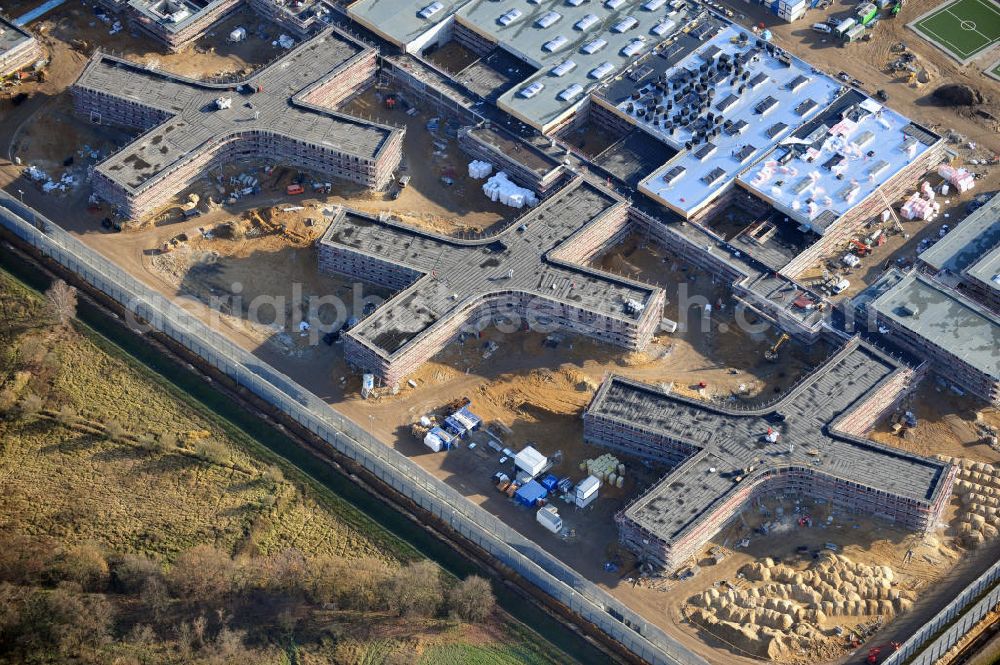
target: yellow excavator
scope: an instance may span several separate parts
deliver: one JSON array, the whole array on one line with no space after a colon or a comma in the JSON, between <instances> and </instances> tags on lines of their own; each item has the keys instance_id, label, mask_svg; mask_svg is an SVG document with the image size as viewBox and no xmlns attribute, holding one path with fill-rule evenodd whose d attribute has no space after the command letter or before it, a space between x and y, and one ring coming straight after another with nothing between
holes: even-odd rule
<instances>
[{"instance_id":1,"label":"yellow excavator","mask_svg":"<svg viewBox=\"0 0 1000 665\"><path fill-rule=\"evenodd\" d=\"M787 333L783 333L774 344L764 352L765 359L773 362L777 360L779 356L778 353L779 349L791 338Z\"/></svg>"}]
</instances>

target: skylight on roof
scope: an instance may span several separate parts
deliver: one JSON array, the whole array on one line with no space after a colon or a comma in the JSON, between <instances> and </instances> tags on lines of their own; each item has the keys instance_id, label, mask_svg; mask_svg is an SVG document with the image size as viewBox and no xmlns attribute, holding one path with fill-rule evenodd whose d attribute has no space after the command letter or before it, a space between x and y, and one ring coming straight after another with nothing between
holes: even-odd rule
<instances>
[{"instance_id":1,"label":"skylight on roof","mask_svg":"<svg viewBox=\"0 0 1000 665\"><path fill-rule=\"evenodd\" d=\"M536 22L536 26L543 28L547 28L553 25L561 19L562 15L557 12L549 11L541 16Z\"/></svg>"},{"instance_id":2,"label":"skylight on roof","mask_svg":"<svg viewBox=\"0 0 1000 665\"><path fill-rule=\"evenodd\" d=\"M563 61L551 69L550 72L553 76L561 77L575 69L577 65L573 60L569 59Z\"/></svg>"},{"instance_id":3,"label":"skylight on roof","mask_svg":"<svg viewBox=\"0 0 1000 665\"><path fill-rule=\"evenodd\" d=\"M588 13L575 23L574 27L578 30L585 31L599 22L599 18L594 14Z\"/></svg>"},{"instance_id":4,"label":"skylight on roof","mask_svg":"<svg viewBox=\"0 0 1000 665\"><path fill-rule=\"evenodd\" d=\"M582 52L588 54L593 54L608 46L608 41L602 38L597 38L585 44L581 49Z\"/></svg>"},{"instance_id":5,"label":"skylight on roof","mask_svg":"<svg viewBox=\"0 0 1000 665\"><path fill-rule=\"evenodd\" d=\"M515 21L523 15L522 10L515 8L506 12L500 16L498 20L500 24L505 26L509 25Z\"/></svg>"},{"instance_id":6,"label":"skylight on roof","mask_svg":"<svg viewBox=\"0 0 1000 665\"><path fill-rule=\"evenodd\" d=\"M543 50L550 52L554 52L560 49L570 41L564 35L557 35L557 36L543 44Z\"/></svg>"}]
</instances>

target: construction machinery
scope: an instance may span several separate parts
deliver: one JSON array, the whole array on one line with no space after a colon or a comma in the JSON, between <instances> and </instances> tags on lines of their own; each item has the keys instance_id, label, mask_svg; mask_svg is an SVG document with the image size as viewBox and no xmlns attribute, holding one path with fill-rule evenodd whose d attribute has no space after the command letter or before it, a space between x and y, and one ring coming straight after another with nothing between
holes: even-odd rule
<instances>
[{"instance_id":1,"label":"construction machinery","mask_svg":"<svg viewBox=\"0 0 1000 665\"><path fill-rule=\"evenodd\" d=\"M852 251L859 256L864 257L871 253L872 249L870 245L855 238L851 238L850 243L852 246Z\"/></svg>"},{"instance_id":2,"label":"construction machinery","mask_svg":"<svg viewBox=\"0 0 1000 665\"><path fill-rule=\"evenodd\" d=\"M783 333L772 346L764 352L765 359L773 362L777 360L779 356L778 353L780 349L791 337L786 333Z\"/></svg>"},{"instance_id":3,"label":"construction machinery","mask_svg":"<svg viewBox=\"0 0 1000 665\"><path fill-rule=\"evenodd\" d=\"M893 651L898 651L901 645L899 642L890 642L889 644L880 646L873 647L869 650L866 662L870 665L874 665L878 662L878 658L883 649L889 648Z\"/></svg>"}]
</instances>

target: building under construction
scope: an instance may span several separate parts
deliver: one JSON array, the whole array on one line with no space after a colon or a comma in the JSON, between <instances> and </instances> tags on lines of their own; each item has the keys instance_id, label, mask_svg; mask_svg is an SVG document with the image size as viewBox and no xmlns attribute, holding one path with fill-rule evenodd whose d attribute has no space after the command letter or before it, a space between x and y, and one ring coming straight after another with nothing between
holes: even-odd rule
<instances>
[{"instance_id":1,"label":"building under construction","mask_svg":"<svg viewBox=\"0 0 1000 665\"><path fill-rule=\"evenodd\" d=\"M345 355L349 364L362 371L372 373L388 384L396 384L463 332L474 334L492 324L514 330L569 331L629 349L645 348L661 319L664 297L662 289L586 267L586 262L620 241L629 233L628 202L579 176L500 232L477 240L464 240L434 234L387 219L341 209L319 242L320 269L375 283L398 292L345 336Z\"/></svg>"},{"instance_id":2,"label":"building under construction","mask_svg":"<svg viewBox=\"0 0 1000 665\"><path fill-rule=\"evenodd\" d=\"M618 377L606 379L584 414L584 441L674 466L665 477L616 516L622 543L657 570L672 571L700 552L707 542L755 499L784 495L824 500L839 510L882 517L914 530L930 530L936 523L950 496L955 471L950 465L871 442L863 434L898 403L914 379L915 371L897 363L854 338L819 368L773 403L743 410L681 397L655 387Z\"/></svg>"},{"instance_id":3,"label":"building under construction","mask_svg":"<svg viewBox=\"0 0 1000 665\"><path fill-rule=\"evenodd\" d=\"M934 276L937 281L961 292L994 312L1000 312L1000 194L994 194L986 203L971 213L959 224L918 257L917 266L921 271Z\"/></svg>"},{"instance_id":4,"label":"building under construction","mask_svg":"<svg viewBox=\"0 0 1000 665\"><path fill-rule=\"evenodd\" d=\"M209 84L136 65L125 60L96 53L72 88L77 113L95 123L108 123L141 130L143 135L92 169L94 193L115 206L120 216L138 220L169 202L174 195L203 176L206 170L238 161L267 160L380 189L390 182L401 158L403 130L355 118L332 109L372 81L376 70L376 50L331 27L239 84Z\"/></svg>"},{"instance_id":5,"label":"building under construction","mask_svg":"<svg viewBox=\"0 0 1000 665\"><path fill-rule=\"evenodd\" d=\"M43 57L43 51L35 38L27 31L0 15L0 78L9 75L30 66Z\"/></svg>"},{"instance_id":6,"label":"building under construction","mask_svg":"<svg viewBox=\"0 0 1000 665\"><path fill-rule=\"evenodd\" d=\"M884 335L901 347L930 362L932 367L945 381L994 405L1000 405L1000 317L981 304L970 299L937 279L915 271L907 274L891 269L855 298L852 303L862 312L879 334Z\"/></svg>"}]
</instances>

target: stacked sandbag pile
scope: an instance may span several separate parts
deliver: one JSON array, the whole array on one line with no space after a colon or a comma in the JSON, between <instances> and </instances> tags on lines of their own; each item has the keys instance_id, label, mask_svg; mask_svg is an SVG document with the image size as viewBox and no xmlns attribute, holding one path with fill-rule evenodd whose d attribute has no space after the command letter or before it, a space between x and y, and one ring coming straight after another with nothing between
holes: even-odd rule
<instances>
[{"instance_id":1,"label":"stacked sandbag pile","mask_svg":"<svg viewBox=\"0 0 1000 665\"><path fill-rule=\"evenodd\" d=\"M975 547L1000 535L1000 469L992 465L967 459L938 455L940 460L959 466L954 491L961 503L957 516L961 541L968 547Z\"/></svg>"},{"instance_id":2,"label":"stacked sandbag pile","mask_svg":"<svg viewBox=\"0 0 1000 665\"><path fill-rule=\"evenodd\" d=\"M894 573L888 566L870 566L854 562L842 555L824 551L808 570L800 571L767 558L744 565L739 571L745 579L756 584L748 588L719 590L713 587L687 600L695 608L690 615L692 622L743 651L770 658L815 646L815 642L827 640L821 627L832 616L893 616L912 607L912 593L893 587Z\"/></svg>"}]
</instances>

